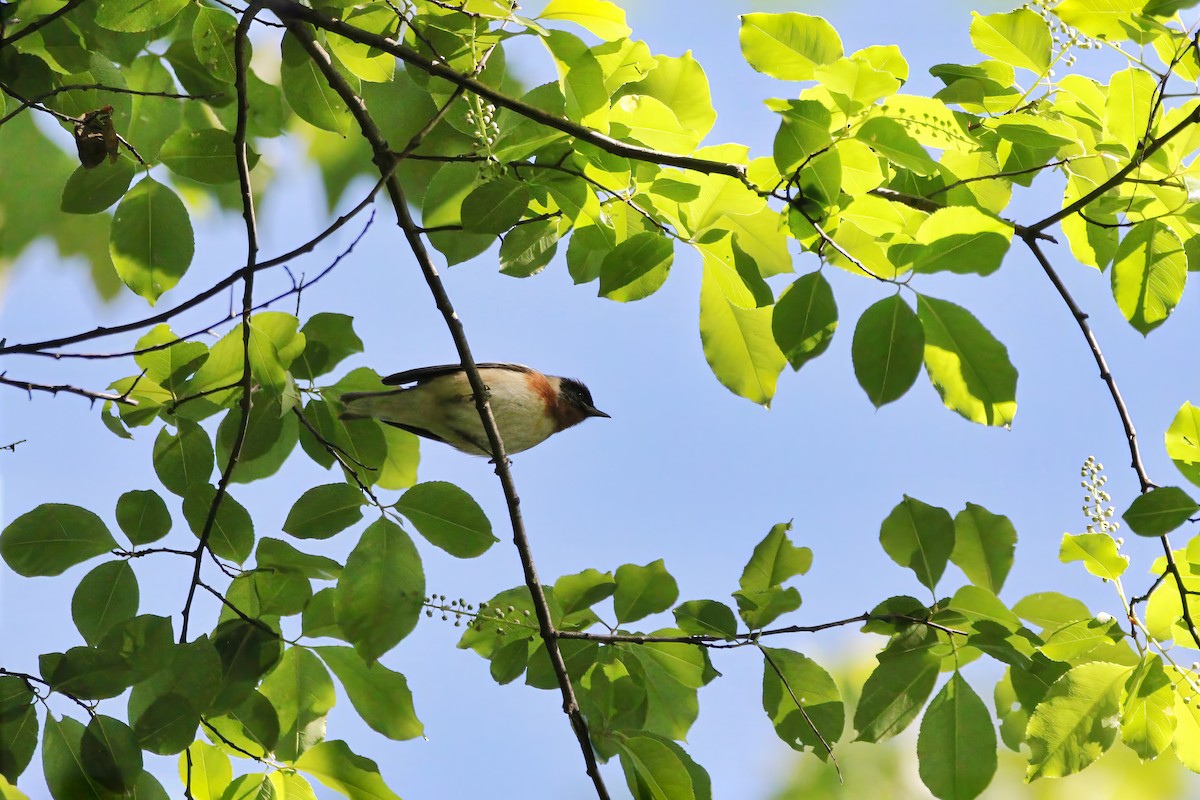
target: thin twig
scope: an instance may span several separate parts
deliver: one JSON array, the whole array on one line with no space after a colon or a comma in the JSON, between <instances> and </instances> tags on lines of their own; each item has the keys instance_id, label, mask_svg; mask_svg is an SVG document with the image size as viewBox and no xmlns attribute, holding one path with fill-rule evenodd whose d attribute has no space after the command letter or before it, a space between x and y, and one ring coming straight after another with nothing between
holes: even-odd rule
<instances>
[{"instance_id":1,"label":"thin twig","mask_svg":"<svg viewBox=\"0 0 1200 800\"><path fill-rule=\"evenodd\" d=\"M240 417L225 468L220 478L194 553L195 563L183 611L180 641L186 642L189 617L196 590L201 583L201 567L221 502L226 495L248 431L252 398L252 375L250 357L250 318L253 308L254 267L258 251L258 237L247 153L247 130L249 106L246 73L248 69L247 31L254 18L263 6L263 2L252 2L236 28L234 44L235 82L238 103L237 116L233 137L247 242L247 251L242 306L242 343L243 369L241 379Z\"/></svg>"},{"instance_id":2,"label":"thin twig","mask_svg":"<svg viewBox=\"0 0 1200 800\"><path fill-rule=\"evenodd\" d=\"M62 7L28 24L11 35L0 40L0 50L24 37L33 33L74 9L86 0L69 0Z\"/></svg>"},{"instance_id":3,"label":"thin twig","mask_svg":"<svg viewBox=\"0 0 1200 800\"><path fill-rule=\"evenodd\" d=\"M383 182L381 180L355 207L341 216L319 234L293 250L271 259L237 269L212 286L171 308L142 319L109 327L98 327L90 331L42 341L9 345L0 344L0 355L15 354L40 355L57 359L68 358L83 358L87 359L121 357L167 348L191 337L184 337L146 349L112 354L88 354L45 352L58 348L112 335L138 330L167 321L213 297L242 279L268 268L283 265L301 255L312 252L316 247L372 203ZM370 220L352 243L357 243L365 234L370 225ZM313 279L300 288L305 288L317 279Z\"/></svg>"},{"instance_id":4,"label":"thin twig","mask_svg":"<svg viewBox=\"0 0 1200 800\"><path fill-rule=\"evenodd\" d=\"M0 384L7 385L21 389L32 395L33 390L56 395L60 392L68 393L84 397L92 401L101 400L109 401L124 405L137 406L138 402L124 394L116 394L105 392L98 392L69 385L61 384L52 385L11 379L6 377L6 373L0 373Z\"/></svg>"}]
</instances>

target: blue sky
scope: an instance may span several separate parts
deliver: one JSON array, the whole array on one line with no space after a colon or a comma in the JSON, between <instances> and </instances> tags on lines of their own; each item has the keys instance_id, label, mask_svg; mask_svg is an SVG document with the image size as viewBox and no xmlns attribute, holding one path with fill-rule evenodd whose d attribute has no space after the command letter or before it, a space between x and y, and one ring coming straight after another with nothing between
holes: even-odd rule
<instances>
[{"instance_id":1,"label":"blue sky","mask_svg":"<svg viewBox=\"0 0 1200 800\"><path fill-rule=\"evenodd\" d=\"M1017 417L1011 432L973 426L945 408L923 375L905 398L876 412L855 381L849 359L852 328L862 310L889 293L872 282L829 268L842 323L828 352L796 373L786 371L770 411L729 394L707 370L698 335L699 258L679 247L669 281L654 297L627 306L594 297L594 286L573 287L560 256L542 275L520 281L497 274L494 251L443 273L479 360L515 361L584 380L610 420L592 420L514 458L514 472L542 580L592 567L603 570L664 558L686 599L728 600L752 548L774 523L793 520L793 539L815 551L814 569L796 582L805 604L788 622L811 624L854 615L892 594L924 594L913 578L878 548L879 523L905 493L955 512L969 500L1012 518L1020 537L1016 565L1002 596L1010 604L1031 591L1056 590L1082 597L1096 610L1120 613L1113 591L1056 558L1061 534L1083 530L1078 466L1092 453L1106 465L1115 502L1122 510L1137 494L1120 423L1076 325L1035 262L1016 244L1001 270L991 277L921 276L918 290L966 306L1005 344L1020 373ZM508 797L587 798L591 790L556 693L492 683L484 660L454 648L459 630L437 620L427 620L383 662L407 675L429 740L394 744L357 725L344 698L328 729L380 763L390 785L405 798ZM700 3L632 2L628 22L654 52L677 55L690 48L707 71L719 117L707 144L736 140L768 154L778 120L761 101L797 91L752 72L739 55L736 14L758 10L799 10L828 17L850 51L872 44L900 44L913 70L907 92L934 91L927 67L942 62L974 63L967 5L951 1ZM132 444L114 438L79 397L26 397L12 389L0 394L0 444L25 438L15 453L0 453L4 522L43 502L70 502L94 509L112 525L114 501L126 489L155 487L146 428ZM456 360L451 340L384 207L351 260L303 296L302 317L324 310L351 314L367 349L336 374L364 364L382 373ZM1162 449L1162 434L1183 401L1200 401L1194 348L1200 329L1189 293L1166 324L1146 339L1126 324L1111 299L1107 276L1073 263L1064 244L1047 252L1089 315L1135 419L1150 475L1161 484L1182 482ZM701 712L686 748L712 774L715 797L764 797L795 754L777 739L761 709L761 659L750 649L713 654L723 677L701 692ZM140 299L101 305L74 270L40 245L20 261L5 292L1 334L16 342L133 318L146 312ZM486 461L433 445L422 447L421 480L449 480L468 490L487 511L502 541L481 558L462 562L422 545L429 590L477 602L522 581L498 483ZM0 567L0 639L4 667L35 670L34 654L79 644L69 613L69 592L87 566L55 579L21 580ZM265 256L283 252L328 222L316 174L292 166L260 211ZM267 481L234 489L254 515L258 535L275 535L294 499L308 486L337 479L296 454L281 473ZM184 298L235 266L243 254L239 220L210 217L197 228L197 254L189 275L163 302ZM4 364L11 377L100 387L135 370L131 364L24 359ZM144 613L178 613L187 578L170 559L137 563ZM879 641L846 629L774 643L804 652L830 667L864 657ZM1049 175L1010 209L1017 220L1039 219L1060 204L1061 184ZM1128 542L1135 591L1149 585L1138 573L1160 551L1154 540ZM340 251L336 242L297 266L312 275ZM996 671L976 668L966 674L987 699ZM211 323L227 310L222 299L180 328ZM530 84L546 79L548 63L515 67ZM819 266L792 246L798 275ZM625 790L615 761L605 774L619 797ZM329 553L348 550L353 532L326 543ZM294 147L265 147L266 157L293 158ZM942 588L950 595L962 577L951 568ZM979 3L980 11L1006 10L1012 5ZM1112 62L1094 62L1102 79ZM777 293L791 279L773 279Z\"/></svg>"}]
</instances>

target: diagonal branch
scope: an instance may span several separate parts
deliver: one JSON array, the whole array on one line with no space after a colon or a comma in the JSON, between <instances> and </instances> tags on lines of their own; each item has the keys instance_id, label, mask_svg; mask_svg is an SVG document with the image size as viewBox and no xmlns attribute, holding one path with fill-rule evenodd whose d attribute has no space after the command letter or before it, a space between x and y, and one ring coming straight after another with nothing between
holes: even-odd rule
<instances>
[{"instance_id":1,"label":"diagonal branch","mask_svg":"<svg viewBox=\"0 0 1200 800\"><path fill-rule=\"evenodd\" d=\"M174 317L201 304L241 280L266 269L284 264L301 255L312 252L317 246L374 202L375 195L382 186L382 180L352 209L341 216L316 236L293 250L271 259L244 266L230 273L212 286L169 309L141 319L109 327L98 327L90 331L42 341L6 345L0 339L0 355L18 354L41 355L57 359L89 356L82 354L45 352L45 351L104 337L143 329L149 326L168 321ZM353 242L359 241L365 232L365 228ZM158 349L170 346L176 342L167 342Z\"/></svg>"},{"instance_id":2,"label":"diagonal branch","mask_svg":"<svg viewBox=\"0 0 1200 800\"><path fill-rule=\"evenodd\" d=\"M721 174L746 182L746 169L740 165L664 152L616 140L587 127L506 95L478 80L437 61L430 59L390 38L365 31L320 11L301 5L293 0L267 0L267 6L294 29L293 21L302 21L334 34L390 54L433 76L442 78L457 86L542 125L561 131L612 154L640 161L681 168L708 174Z\"/></svg>"},{"instance_id":3,"label":"diagonal branch","mask_svg":"<svg viewBox=\"0 0 1200 800\"><path fill-rule=\"evenodd\" d=\"M1028 227L1028 231L1039 233L1052 225L1084 208L1093 201L1124 181L1127 176L1142 165L1149 157L1160 149L1173 138L1188 128L1200 122L1200 105L1180 122L1157 138L1150 141L1136 152L1127 164L1094 189L1067 206ZM1028 238L1021 234L1029 242Z\"/></svg>"},{"instance_id":4,"label":"diagonal branch","mask_svg":"<svg viewBox=\"0 0 1200 800\"><path fill-rule=\"evenodd\" d=\"M24 37L37 31L82 4L86 0L69 0L62 7L28 24L11 35L0 40L0 50Z\"/></svg>"},{"instance_id":5,"label":"diagonal branch","mask_svg":"<svg viewBox=\"0 0 1200 800\"><path fill-rule=\"evenodd\" d=\"M570 720L598 798L608 800L609 796L596 760L586 722L580 709L558 642L558 632L554 626L546 596L537 574L519 506L519 501L503 442L498 431L488 398L489 394L474 360L464 329L411 215L400 183L393 172L395 160L387 142L362 101L332 64L331 59L306 26L297 21L296 16L284 13L280 16L288 26L289 34L295 37L355 118L364 137L372 147L377 168L387 177L386 185L400 226L444 318L471 386L482 423L487 435L508 507L514 538L538 620L540 631L561 690L564 712ZM267 0L276 12L292 7L277 0Z\"/></svg>"},{"instance_id":6,"label":"diagonal branch","mask_svg":"<svg viewBox=\"0 0 1200 800\"><path fill-rule=\"evenodd\" d=\"M1140 490L1143 494L1156 486L1149 477L1142 461L1139 445L1131 416L1092 329L1088 322L1088 315L1080 308L1038 244L1037 237L1038 225L1027 230L1022 238L1057 290L1081 329L1100 371L1100 376L1107 386L1124 428L1131 457L1131 467L1138 476ZM1163 535L1160 539L1164 552L1167 573L1173 576L1180 594L1183 619L1195 645L1200 647L1200 635L1192 615L1183 576L1176 561L1167 536Z\"/></svg>"}]
</instances>

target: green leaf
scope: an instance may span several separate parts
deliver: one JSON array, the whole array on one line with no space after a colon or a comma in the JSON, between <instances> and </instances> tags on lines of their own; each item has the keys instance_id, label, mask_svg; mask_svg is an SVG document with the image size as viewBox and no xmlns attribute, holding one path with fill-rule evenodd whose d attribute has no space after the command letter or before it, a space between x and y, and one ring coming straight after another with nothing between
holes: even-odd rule
<instances>
[{"instance_id":1,"label":"green leaf","mask_svg":"<svg viewBox=\"0 0 1200 800\"><path fill-rule=\"evenodd\" d=\"M156 439L153 452L153 462L156 473L166 489L180 496L186 495L192 486L207 485L214 467L214 451L207 433L195 422L181 418L176 420L177 434L171 434L167 428L163 428Z\"/></svg>"},{"instance_id":2,"label":"green leaf","mask_svg":"<svg viewBox=\"0 0 1200 800\"><path fill-rule=\"evenodd\" d=\"M282 658L271 673L263 680L260 690L277 713L280 735L274 752L280 760L293 761L324 738L326 727L326 716L337 700L334 684L321 660L306 648L292 647L286 650Z\"/></svg>"},{"instance_id":3,"label":"green leaf","mask_svg":"<svg viewBox=\"0 0 1200 800\"><path fill-rule=\"evenodd\" d=\"M135 168L131 159L121 158L114 163L107 160L93 168L78 167L63 187L60 209L66 213L79 214L97 214L107 209L124 196L135 174Z\"/></svg>"},{"instance_id":4,"label":"green leaf","mask_svg":"<svg viewBox=\"0 0 1200 800\"><path fill-rule=\"evenodd\" d=\"M536 19L541 20L557 20L574 22L605 41L615 41L630 36L631 30L626 23L625 9L605 0L551 0Z\"/></svg>"},{"instance_id":5,"label":"green leaf","mask_svg":"<svg viewBox=\"0 0 1200 800\"><path fill-rule=\"evenodd\" d=\"M980 424L1009 427L1016 413L1016 392L1017 372L1009 360L1007 349L966 309L949 302L922 295L918 299L918 314L925 333L924 363L930 379L946 406L972 421Z\"/></svg>"},{"instance_id":6,"label":"green leaf","mask_svg":"<svg viewBox=\"0 0 1200 800\"><path fill-rule=\"evenodd\" d=\"M925 343L925 332L917 316L897 293L877 302L864 311L856 326L851 351L856 378L872 403L878 408L903 396L914 383L920 371Z\"/></svg>"},{"instance_id":7,"label":"green leaf","mask_svg":"<svg viewBox=\"0 0 1200 800\"><path fill-rule=\"evenodd\" d=\"M498 539L493 535L490 522L483 511L470 495L455 485L447 482L425 482L412 487L401 496L394 507L411 522L423 536L436 546L459 558L472 558L484 554Z\"/></svg>"},{"instance_id":8,"label":"green leaf","mask_svg":"<svg viewBox=\"0 0 1200 800\"><path fill-rule=\"evenodd\" d=\"M924 246L918 253L912 268L915 272L928 273L943 271L965 274L989 275L998 269L1009 246L1013 228L971 206L957 206L938 210L925 219L916 233L916 242Z\"/></svg>"},{"instance_id":9,"label":"green leaf","mask_svg":"<svg viewBox=\"0 0 1200 800\"><path fill-rule=\"evenodd\" d=\"M0 788L4 785L3 780L16 781L28 766L32 759L38 744L38 722L34 704L36 699L33 692L23 679L13 676L0 676ZM0 798L8 799L1 791Z\"/></svg>"},{"instance_id":10,"label":"green leaf","mask_svg":"<svg viewBox=\"0 0 1200 800\"><path fill-rule=\"evenodd\" d=\"M1060 547L1059 559L1063 564L1081 560L1088 572L1106 580L1115 580L1124 573L1129 564L1129 556L1119 555L1117 542L1108 533L1094 533L1074 534L1064 533Z\"/></svg>"},{"instance_id":11,"label":"green leaf","mask_svg":"<svg viewBox=\"0 0 1200 800\"><path fill-rule=\"evenodd\" d=\"M854 135L856 139L866 144L877 153L883 156L894 165L922 176L931 175L937 173L937 164L917 139L913 138L902 124L891 118L877 116L869 119L860 126Z\"/></svg>"},{"instance_id":12,"label":"green leaf","mask_svg":"<svg viewBox=\"0 0 1200 800\"><path fill-rule=\"evenodd\" d=\"M751 309L740 308L729 301L720 287L720 282L711 268L706 268L703 275L700 303L700 335L706 359L718 381L738 395L768 407L775 393L776 381L787 360L775 342L772 330L772 309L768 307Z\"/></svg>"},{"instance_id":13,"label":"green leaf","mask_svg":"<svg viewBox=\"0 0 1200 800\"><path fill-rule=\"evenodd\" d=\"M1065 23L1092 37L1114 41L1121 41L1129 38L1130 31L1137 30L1132 17L1144 6L1143 0L1064 0L1054 7L1054 13Z\"/></svg>"},{"instance_id":14,"label":"green leaf","mask_svg":"<svg viewBox=\"0 0 1200 800\"><path fill-rule=\"evenodd\" d=\"M954 524L947 510L932 506L905 495L903 500L892 510L882 524L880 532L880 543L891 558L899 565L911 569L922 584L934 590L944 570L954 546L955 536Z\"/></svg>"},{"instance_id":15,"label":"green leaf","mask_svg":"<svg viewBox=\"0 0 1200 800\"><path fill-rule=\"evenodd\" d=\"M1151 653L1145 655L1126 681L1122 698L1121 727L1122 741L1133 750L1144 761L1156 758L1170 746L1176 725L1175 702L1175 690L1170 679L1164 671L1162 660L1157 654Z\"/></svg>"},{"instance_id":16,"label":"green leaf","mask_svg":"<svg viewBox=\"0 0 1200 800\"><path fill-rule=\"evenodd\" d=\"M416 715L411 692L404 676L377 663L367 664L352 647L315 647L315 651L335 674L361 717L374 730L394 740L402 741L424 736L424 727Z\"/></svg>"},{"instance_id":17,"label":"green leaf","mask_svg":"<svg viewBox=\"0 0 1200 800\"><path fill-rule=\"evenodd\" d=\"M1188 520L1200 507L1188 494L1178 487L1159 487L1139 496L1124 513L1122 517L1134 533L1143 536L1160 536L1171 532Z\"/></svg>"},{"instance_id":18,"label":"green leaf","mask_svg":"<svg viewBox=\"0 0 1200 800\"><path fill-rule=\"evenodd\" d=\"M656 231L639 233L616 245L604 258L601 264L599 295L620 302L628 302L644 299L658 290L667 279L673 260L673 247L672 240Z\"/></svg>"},{"instance_id":19,"label":"green leaf","mask_svg":"<svg viewBox=\"0 0 1200 800\"><path fill-rule=\"evenodd\" d=\"M121 495L117 502L115 514L117 522L121 529L135 546L151 543L165 537L171 528L171 518L165 503L154 490L132 490Z\"/></svg>"},{"instance_id":20,"label":"green leaf","mask_svg":"<svg viewBox=\"0 0 1200 800\"><path fill-rule=\"evenodd\" d=\"M135 32L148 31L169 22L188 5L187 0L165 0L161 2L147 3L142 0L105 0L97 6L95 20L98 25L109 30L123 32Z\"/></svg>"},{"instance_id":21,"label":"green leaf","mask_svg":"<svg viewBox=\"0 0 1200 800\"><path fill-rule=\"evenodd\" d=\"M0 555L12 571L25 577L58 575L71 567L116 548L117 544L101 519L91 511L77 506L49 503L43 504L13 520L0 534Z\"/></svg>"},{"instance_id":22,"label":"green leaf","mask_svg":"<svg viewBox=\"0 0 1200 800\"><path fill-rule=\"evenodd\" d=\"M739 583L740 588L734 595L740 614L749 628L756 629L764 627L780 615L800 607L800 595L794 588L783 589L781 584L793 577L807 572L812 562L812 551L806 547L795 547L787 533L791 528L791 523L782 523L774 526L756 546L741 576Z\"/></svg>"},{"instance_id":23,"label":"green leaf","mask_svg":"<svg viewBox=\"0 0 1200 800\"><path fill-rule=\"evenodd\" d=\"M210 715L205 719L213 728L206 727L206 734L211 741L230 755L245 755L245 751L262 757L273 751L279 739L280 732L278 715L268 699L258 691L252 691L243 703L226 714L218 716ZM233 748L241 748L242 753Z\"/></svg>"},{"instance_id":24,"label":"green leaf","mask_svg":"<svg viewBox=\"0 0 1200 800\"><path fill-rule=\"evenodd\" d=\"M1131 670L1126 666L1103 662L1090 662L1072 668L1054 683L1031 715L1026 733L1026 739L1032 751L1026 777L1028 781L1043 777L1062 777L1082 770L1102 755L1113 744L1118 729L1111 722L1120 712L1121 693Z\"/></svg>"},{"instance_id":25,"label":"green leaf","mask_svg":"<svg viewBox=\"0 0 1200 800\"><path fill-rule=\"evenodd\" d=\"M336 588L335 605L337 622L346 637L368 663L374 662L413 630L419 618L425 593L425 582L420 557L411 539L398 525L386 519L380 519L368 526L349 556Z\"/></svg>"},{"instance_id":26,"label":"green leaf","mask_svg":"<svg viewBox=\"0 0 1200 800\"><path fill-rule=\"evenodd\" d=\"M835 29L823 18L792 12L788 13L755 13L742 15L739 39L743 56L754 69L781 80L803 81L813 78L816 66L832 63L843 55L842 43Z\"/></svg>"},{"instance_id":27,"label":"green leaf","mask_svg":"<svg viewBox=\"0 0 1200 800\"><path fill-rule=\"evenodd\" d=\"M845 710L838 689L831 676L815 662L799 653L785 649L761 648L764 655L763 707L770 718L780 739L797 751L804 752L809 748L824 761L832 754L827 749L841 737L845 722Z\"/></svg>"},{"instance_id":28,"label":"green leaf","mask_svg":"<svg viewBox=\"0 0 1200 800\"><path fill-rule=\"evenodd\" d=\"M954 546L949 559L960 568L973 583L996 594L1000 591L1013 564L1017 534L1010 520L1002 515L997 515L978 505L968 502L965 508L956 515L954 521L955 533Z\"/></svg>"},{"instance_id":29,"label":"green leaf","mask_svg":"<svg viewBox=\"0 0 1200 800\"><path fill-rule=\"evenodd\" d=\"M283 651L283 642L280 635L259 622L236 617L218 623L211 637L212 645L219 655L221 663L220 673L221 686L217 695L209 705L209 710L214 713L225 713L239 706L246 701L260 681L281 659Z\"/></svg>"},{"instance_id":30,"label":"green leaf","mask_svg":"<svg viewBox=\"0 0 1200 800\"><path fill-rule=\"evenodd\" d=\"M617 620L622 623L633 622L651 614L663 611L670 607L678 597L678 586L675 580L667 571L663 560L659 559L644 566L626 564L619 567L615 574L616 587L613 600Z\"/></svg>"},{"instance_id":31,"label":"green leaf","mask_svg":"<svg viewBox=\"0 0 1200 800\"><path fill-rule=\"evenodd\" d=\"M674 741L660 737L641 734L622 737L615 742L627 783L634 800L697 800L711 796L697 791L697 778L693 770L703 772Z\"/></svg>"},{"instance_id":32,"label":"green leaf","mask_svg":"<svg viewBox=\"0 0 1200 800\"><path fill-rule=\"evenodd\" d=\"M357 130L350 111L337 93L331 88L323 75L298 41L292 35L285 35L282 42L282 59L280 82L288 104L298 117L318 128L346 137ZM355 95L360 95L361 87L358 77L342 73ZM324 38L319 36L318 43Z\"/></svg>"},{"instance_id":33,"label":"green leaf","mask_svg":"<svg viewBox=\"0 0 1200 800\"><path fill-rule=\"evenodd\" d=\"M143 759L141 749L134 733L124 722L104 715L94 715L82 735L79 748L80 761L84 772L103 787L113 792L122 793L133 790L143 770Z\"/></svg>"},{"instance_id":34,"label":"green leaf","mask_svg":"<svg viewBox=\"0 0 1200 800\"><path fill-rule=\"evenodd\" d=\"M232 183L238 181L236 154L232 136L229 132L214 128L200 129L180 128L162 146L160 158L173 172L200 183L211 184ZM258 160L258 154L248 147L247 154L248 167L252 170ZM229 15L214 11L224 17Z\"/></svg>"},{"instance_id":35,"label":"green leaf","mask_svg":"<svg viewBox=\"0 0 1200 800\"><path fill-rule=\"evenodd\" d=\"M39 668L44 679L57 691L68 693L81 699L94 700L118 696L134 682L135 677L131 666L117 653L80 646L71 648L65 653L49 653L39 656Z\"/></svg>"},{"instance_id":36,"label":"green leaf","mask_svg":"<svg viewBox=\"0 0 1200 800\"><path fill-rule=\"evenodd\" d=\"M149 615L140 615L132 619L116 622L100 642L99 649L113 652L119 655L135 668L135 680L144 680L168 665L174 657L171 619Z\"/></svg>"},{"instance_id":37,"label":"green leaf","mask_svg":"<svg viewBox=\"0 0 1200 800\"><path fill-rule=\"evenodd\" d=\"M375 83L389 84L395 75L396 59L391 55L369 45L361 44L339 36L329 37L328 43L330 50L347 70L364 81ZM384 7L369 7L357 8L353 7L343 12L343 20L361 30L387 37L395 37L400 21L391 9ZM503 57L499 50L492 54Z\"/></svg>"},{"instance_id":38,"label":"green leaf","mask_svg":"<svg viewBox=\"0 0 1200 800\"><path fill-rule=\"evenodd\" d=\"M292 365L292 373L298 380L310 380L329 372L348 356L363 352L363 343L353 330L351 317L339 313L320 312L309 318L301 330L306 340L304 350Z\"/></svg>"},{"instance_id":39,"label":"green leaf","mask_svg":"<svg viewBox=\"0 0 1200 800\"><path fill-rule=\"evenodd\" d=\"M253 521L248 511L226 492L222 497L213 519L206 543L214 555L242 564L250 555L255 545ZM199 538L203 535L216 497L216 489L208 484L190 486L183 500L183 515L193 533Z\"/></svg>"},{"instance_id":40,"label":"green leaf","mask_svg":"<svg viewBox=\"0 0 1200 800\"><path fill-rule=\"evenodd\" d=\"M285 413L280 397L267 392L255 392L252 398L249 420L231 479L235 483L247 483L275 475L294 449L299 437L299 423L294 414ZM217 429L216 452L218 463L228 464L242 421L240 413L226 413Z\"/></svg>"},{"instance_id":41,"label":"green leaf","mask_svg":"<svg viewBox=\"0 0 1200 800\"><path fill-rule=\"evenodd\" d=\"M970 32L972 43L979 52L1013 66L1030 70L1041 75L1048 71L1050 64L1052 38L1046 20L1031 10L1024 8L1008 13L983 16L973 11Z\"/></svg>"},{"instance_id":42,"label":"green leaf","mask_svg":"<svg viewBox=\"0 0 1200 800\"><path fill-rule=\"evenodd\" d=\"M130 289L153 305L162 294L175 286L188 269L194 254L194 235L188 212L174 190L146 176L125 194L114 215L111 226L109 253L118 275Z\"/></svg>"},{"instance_id":43,"label":"green leaf","mask_svg":"<svg viewBox=\"0 0 1200 800\"><path fill-rule=\"evenodd\" d=\"M733 639L737 632L737 621L733 611L725 604L711 600L696 600L682 603L673 610L677 626L690 635L716 636L726 639Z\"/></svg>"},{"instance_id":44,"label":"green leaf","mask_svg":"<svg viewBox=\"0 0 1200 800\"><path fill-rule=\"evenodd\" d=\"M179 756L179 773L181 782L190 789L190 794L197 800L221 800L226 789L232 781L232 766L228 755L218 747L202 742L196 742L187 748L186 752Z\"/></svg>"},{"instance_id":45,"label":"green leaf","mask_svg":"<svg viewBox=\"0 0 1200 800\"><path fill-rule=\"evenodd\" d=\"M179 127L182 116L181 102L177 99L148 95L134 95L131 99L130 121L127 129L122 135L136 147L143 158L152 161L157 159L162 145ZM161 57L143 54L122 70L131 89L146 92L174 92L178 89L171 74L164 66Z\"/></svg>"},{"instance_id":46,"label":"green leaf","mask_svg":"<svg viewBox=\"0 0 1200 800\"><path fill-rule=\"evenodd\" d=\"M49 796L56 800L107 800L112 796L94 777L88 774L81 758L81 744L85 731L84 725L75 720L65 716L60 720L55 720L52 714L47 713L43 734L42 764Z\"/></svg>"},{"instance_id":47,"label":"green leaf","mask_svg":"<svg viewBox=\"0 0 1200 800\"><path fill-rule=\"evenodd\" d=\"M386 446L386 459L378 470L376 483L380 488L392 490L407 488L413 486L417 480L417 470L420 458L418 437L411 433L389 425L381 426Z\"/></svg>"},{"instance_id":48,"label":"green leaf","mask_svg":"<svg viewBox=\"0 0 1200 800\"><path fill-rule=\"evenodd\" d=\"M562 576L554 583L554 593L562 608L565 616L587 608L611 596L617 587L611 572L601 573L594 569L590 568L576 574Z\"/></svg>"},{"instance_id":49,"label":"green leaf","mask_svg":"<svg viewBox=\"0 0 1200 800\"><path fill-rule=\"evenodd\" d=\"M198 9L191 33L192 44L199 65L208 71L216 80L231 84L235 82L236 72L234 49L237 24L237 18L223 10L210 7L202 7ZM251 57L251 44L248 36L245 44L247 65Z\"/></svg>"},{"instance_id":50,"label":"green leaf","mask_svg":"<svg viewBox=\"0 0 1200 800\"><path fill-rule=\"evenodd\" d=\"M292 507L283 525L283 530L291 535L305 539L321 539L328 538L353 525L362 518L363 494L359 488L345 483L339 483L313 487L305 491Z\"/></svg>"},{"instance_id":51,"label":"green leaf","mask_svg":"<svg viewBox=\"0 0 1200 800\"><path fill-rule=\"evenodd\" d=\"M775 165L781 175L790 175L817 154L829 148L832 143L830 111L821 102L814 100L799 100L790 104L784 114L773 142L773 156Z\"/></svg>"},{"instance_id":52,"label":"green leaf","mask_svg":"<svg viewBox=\"0 0 1200 800\"><path fill-rule=\"evenodd\" d=\"M1194 484L1200 485L1200 409L1186 401L1180 408L1165 434L1165 444L1167 453L1183 475Z\"/></svg>"},{"instance_id":53,"label":"green leaf","mask_svg":"<svg viewBox=\"0 0 1200 800\"><path fill-rule=\"evenodd\" d=\"M800 277L779 296L772 317L772 331L776 342L795 371L811 360L822 354L828 348L838 324L837 309L832 290L828 282L820 272L814 272Z\"/></svg>"},{"instance_id":54,"label":"green leaf","mask_svg":"<svg viewBox=\"0 0 1200 800\"><path fill-rule=\"evenodd\" d=\"M940 669L940 658L927 648L908 651L894 657L877 656L880 661L863 686L861 695L855 711L854 725L858 733L856 741L879 742L897 735L909 725L927 701L935 685Z\"/></svg>"},{"instance_id":55,"label":"green leaf","mask_svg":"<svg viewBox=\"0 0 1200 800\"><path fill-rule=\"evenodd\" d=\"M324 785L350 798L368 800L400 800L399 796L388 789L379 773L378 766L371 760L354 754L345 742L332 740L319 743L308 750L293 763L296 769L314 777Z\"/></svg>"},{"instance_id":56,"label":"green leaf","mask_svg":"<svg viewBox=\"0 0 1200 800\"><path fill-rule=\"evenodd\" d=\"M462 225L466 232L498 235L509 231L523 216L530 203L531 195L525 183L506 177L500 177L477 186L467 195L462 204Z\"/></svg>"},{"instance_id":57,"label":"green leaf","mask_svg":"<svg viewBox=\"0 0 1200 800\"><path fill-rule=\"evenodd\" d=\"M987 787L996 771L996 736L986 705L956 670L953 675L934 699L922 720L917 746L920 778L934 796L943 800L973 800Z\"/></svg>"},{"instance_id":58,"label":"green leaf","mask_svg":"<svg viewBox=\"0 0 1200 800\"><path fill-rule=\"evenodd\" d=\"M515 277L529 277L542 271L550 262L555 254L560 231L556 220L544 220L521 225L510 231L501 245L500 252L501 273Z\"/></svg>"},{"instance_id":59,"label":"green leaf","mask_svg":"<svg viewBox=\"0 0 1200 800\"><path fill-rule=\"evenodd\" d=\"M300 575L306 578L326 580L334 580L340 575L342 567L337 561L326 557L302 552L285 541L263 536L258 542L256 553L256 564L258 569L267 569Z\"/></svg>"},{"instance_id":60,"label":"green leaf","mask_svg":"<svg viewBox=\"0 0 1200 800\"><path fill-rule=\"evenodd\" d=\"M767 535L755 547L751 557L744 569L739 582L740 588L745 591L759 591L779 585L797 575L805 574L812 565L812 552L810 548L795 546L788 535L792 523L781 523L773 526Z\"/></svg>"},{"instance_id":61,"label":"green leaf","mask_svg":"<svg viewBox=\"0 0 1200 800\"><path fill-rule=\"evenodd\" d=\"M1136 223L1118 246L1112 269L1112 291L1118 306L1131 325L1144 335L1163 323L1181 299L1187 279L1187 258L1179 238L1169 227L1158 221Z\"/></svg>"},{"instance_id":62,"label":"green leaf","mask_svg":"<svg viewBox=\"0 0 1200 800\"><path fill-rule=\"evenodd\" d=\"M89 645L96 646L115 624L132 618L136 615L139 601L139 591L136 576L128 561L120 560L103 563L84 576L77 587L72 598L72 617L78 630Z\"/></svg>"}]
</instances>

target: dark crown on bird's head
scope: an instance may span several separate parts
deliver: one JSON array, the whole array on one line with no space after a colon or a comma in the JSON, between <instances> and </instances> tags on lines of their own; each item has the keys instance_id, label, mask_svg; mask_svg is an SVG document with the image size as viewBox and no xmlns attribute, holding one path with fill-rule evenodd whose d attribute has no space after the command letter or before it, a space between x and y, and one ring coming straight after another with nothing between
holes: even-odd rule
<instances>
[{"instance_id":1,"label":"dark crown on bird's head","mask_svg":"<svg viewBox=\"0 0 1200 800\"><path fill-rule=\"evenodd\" d=\"M584 416L597 416L608 417L609 415L595 408L590 390L581 381L571 378L560 378L560 398L564 400L584 413Z\"/></svg>"}]
</instances>

